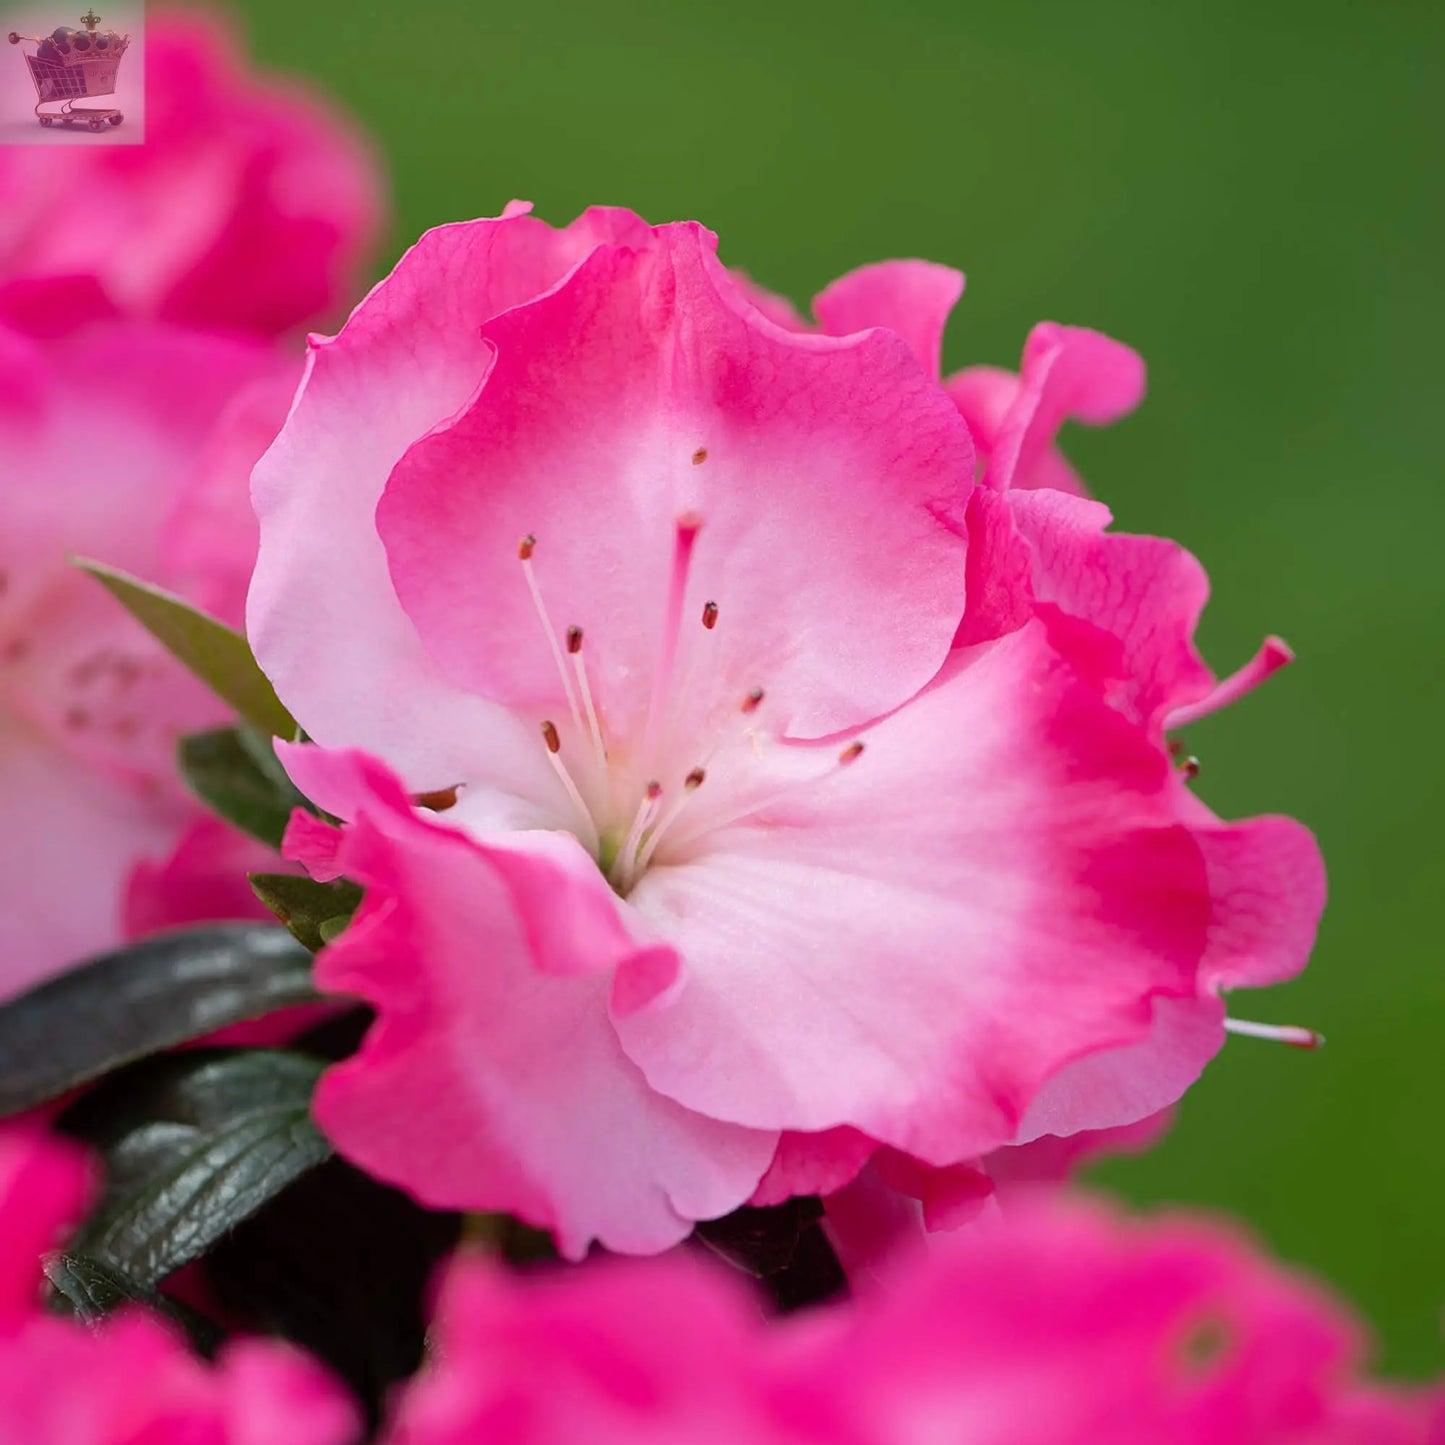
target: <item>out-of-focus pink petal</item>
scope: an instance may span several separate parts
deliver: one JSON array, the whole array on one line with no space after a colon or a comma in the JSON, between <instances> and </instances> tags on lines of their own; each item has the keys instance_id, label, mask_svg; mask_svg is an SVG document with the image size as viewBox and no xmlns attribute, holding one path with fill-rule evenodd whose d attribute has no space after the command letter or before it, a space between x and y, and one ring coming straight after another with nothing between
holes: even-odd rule
<instances>
[{"instance_id":1,"label":"out-of-focus pink petal","mask_svg":"<svg viewBox=\"0 0 1445 1445\"><path fill-rule=\"evenodd\" d=\"M92 1193L92 1173L80 1150L67 1141L47 1137L38 1127L24 1121L0 1127L0 1354L5 1353L5 1333L35 1312L41 1277L41 1256L61 1245L65 1230L80 1223Z\"/></svg>"},{"instance_id":2,"label":"out-of-focus pink petal","mask_svg":"<svg viewBox=\"0 0 1445 1445\"><path fill-rule=\"evenodd\" d=\"M396 784L359 806L337 852L337 866L369 891L349 928L317 958L317 983L325 990L365 997L379 1015L359 1054L329 1071L318 1089L314 1112L322 1127L347 1157L433 1206L507 1210L554 1232L564 1253L579 1258L593 1239L627 1252L657 1251L681 1240L696 1220L723 1214L749 1197L773 1153L777 1137L705 1119L652 1092L617 1044L606 1010L613 975L635 962L648 969L657 949L626 937L620 912L602 910L595 896L612 897L594 868L591 879L564 875L547 851L530 860L553 886L520 888L516 874L528 865L522 843L491 851L401 805ZM587 944L592 975L561 977L546 950L571 931ZM551 909L551 920L523 916L532 906ZM592 926L584 941L577 929L585 918Z\"/></svg>"},{"instance_id":3,"label":"out-of-focus pink petal","mask_svg":"<svg viewBox=\"0 0 1445 1445\"><path fill-rule=\"evenodd\" d=\"M336 116L333 105L247 71L236 43L212 14L163 8L149 16L145 34L146 134L142 145L100 148L7 146L0 156L0 315L49 335L114 312L202 327L274 335L334 311L349 297L383 217L375 160L360 135Z\"/></svg>"},{"instance_id":4,"label":"out-of-focus pink petal","mask_svg":"<svg viewBox=\"0 0 1445 1445\"><path fill-rule=\"evenodd\" d=\"M432 654L467 689L549 717L563 700L558 674L517 557L517 538L536 536L535 572L556 626L581 625L599 708L615 731L640 738L664 652L674 545L681 519L700 519L684 610L690 624L711 596L725 600L728 615L711 644L718 675L762 678L779 725L795 736L824 735L900 704L937 670L963 610L963 521L973 463L965 427L898 338L880 330L847 341L780 334L739 302L700 227L659 227L650 249L598 249L555 291L485 327L497 361L465 412L417 442L391 473L377 516L398 596ZM901 557L907 557L910 587L895 586ZM696 719L676 715L670 725L681 733Z\"/></svg>"},{"instance_id":5,"label":"out-of-focus pink petal","mask_svg":"<svg viewBox=\"0 0 1445 1445\"><path fill-rule=\"evenodd\" d=\"M226 1445L336 1445L352 1445L358 1437L359 1423L357 1407L335 1380L312 1360L278 1343L244 1338L229 1341L217 1359L218 1393L222 1395Z\"/></svg>"},{"instance_id":6,"label":"out-of-focus pink petal","mask_svg":"<svg viewBox=\"0 0 1445 1445\"><path fill-rule=\"evenodd\" d=\"M821 781L700 842L694 858L648 872L630 898L683 955L687 983L667 1005L617 1022L624 1044L654 1086L696 1109L753 1126L821 1131L844 1123L930 1161L952 1164L1009 1141L1034 1092L1069 1059L1136 1038L1147 1028L1150 995L1192 995L1209 909L1199 851L1170 819L1168 770L1162 755L1055 661L1036 626L989 648L957 653L932 688L866 734L866 751L854 764L829 771L836 742L814 756Z\"/></svg>"},{"instance_id":7,"label":"out-of-focus pink petal","mask_svg":"<svg viewBox=\"0 0 1445 1445\"><path fill-rule=\"evenodd\" d=\"M929 374L937 379L941 372L943 337L948 318L964 291L964 274L952 268L921 260L890 260L857 268L830 284L813 302L814 313L825 334L838 336L883 326L902 336Z\"/></svg>"},{"instance_id":8,"label":"out-of-focus pink petal","mask_svg":"<svg viewBox=\"0 0 1445 1445\"><path fill-rule=\"evenodd\" d=\"M854 1128L842 1127L811 1134L789 1131L782 1132L772 1163L749 1203L762 1206L781 1203L794 1196L827 1195L841 1189L855 1177L878 1148L877 1142Z\"/></svg>"}]
</instances>

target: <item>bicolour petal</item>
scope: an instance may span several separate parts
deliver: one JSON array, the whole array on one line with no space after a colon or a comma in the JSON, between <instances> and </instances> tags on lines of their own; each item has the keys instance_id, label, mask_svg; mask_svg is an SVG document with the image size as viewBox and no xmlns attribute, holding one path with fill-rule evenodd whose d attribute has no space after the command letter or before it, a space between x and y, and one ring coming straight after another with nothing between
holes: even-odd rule
<instances>
[{"instance_id":1,"label":"bicolour petal","mask_svg":"<svg viewBox=\"0 0 1445 1445\"><path fill-rule=\"evenodd\" d=\"M368 890L353 924L317 958L317 980L323 990L365 997L379 1015L359 1054L329 1071L318 1089L314 1113L343 1155L434 1207L507 1210L554 1232L564 1253L579 1258L593 1239L629 1253L661 1250L684 1238L695 1220L723 1214L748 1198L772 1155L776 1136L705 1119L654 1093L620 1049L607 1014L609 991L630 967L653 968L658 948L631 938L602 878L562 870L549 850L529 860L540 877L518 883L529 862L519 841L501 859L448 826L414 814L394 782L360 803L341 840L335 865ZM558 958L545 952L566 933L585 943L592 972L558 976Z\"/></svg>"},{"instance_id":2,"label":"bicolour petal","mask_svg":"<svg viewBox=\"0 0 1445 1445\"><path fill-rule=\"evenodd\" d=\"M858 268L830 284L813 302L813 311L824 333L838 336L882 326L902 336L929 374L935 378L940 375L944 331L950 314L962 295L966 281L962 273L952 268L921 260L889 260Z\"/></svg>"},{"instance_id":3,"label":"bicolour petal","mask_svg":"<svg viewBox=\"0 0 1445 1445\"><path fill-rule=\"evenodd\" d=\"M927 692L864 734L866 751L848 766L836 767L834 744L813 754L818 778L732 826L718 826L686 858L648 872L630 899L683 956L686 982L668 1003L617 1022L623 1042L655 1087L695 1109L754 1126L817 1132L845 1124L933 1163L952 1164L1009 1141L1040 1085L1070 1060L1144 1035L1154 996L1193 996L1209 910L1202 859L1186 831L1172 822L1168 766L1161 752L1068 672L1033 625L990 647L958 652Z\"/></svg>"},{"instance_id":4,"label":"bicolour petal","mask_svg":"<svg viewBox=\"0 0 1445 1445\"><path fill-rule=\"evenodd\" d=\"M384 756L419 791L447 787L476 774L478 759L521 793L544 793L553 783L531 729L519 728L503 711L448 682L422 645L395 595L374 517L390 472L415 441L468 404L491 369L493 348L479 333L487 319L550 288L605 237L629 238L643 224L628 213L593 211L560 232L525 214L442 227L425 234L354 313L337 337L313 342L304 380L286 426L254 472L253 495L262 533L246 628L260 663L309 735L328 746L359 746ZM434 557L444 556L463 539L438 533L432 539Z\"/></svg>"},{"instance_id":5,"label":"bicolour petal","mask_svg":"<svg viewBox=\"0 0 1445 1445\"><path fill-rule=\"evenodd\" d=\"M551 648L518 557L518 538L535 537L535 574L553 627L581 626L593 685L610 736L641 737L657 678L667 672L670 583L680 527L698 527L682 609L691 624L711 598L723 609L709 665L718 677L756 680L792 734L816 737L900 704L938 670L962 611L965 511L973 462L965 426L898 338L882 330L845 340L782 333L738 298L699 227L659 227L648 248L600 247L550 294L485 326L496 363L465 411L415 444L392 472L377 515L397 593L430 652L457 684L545 717L563 697Z\"/></svg>"}]
</instances>

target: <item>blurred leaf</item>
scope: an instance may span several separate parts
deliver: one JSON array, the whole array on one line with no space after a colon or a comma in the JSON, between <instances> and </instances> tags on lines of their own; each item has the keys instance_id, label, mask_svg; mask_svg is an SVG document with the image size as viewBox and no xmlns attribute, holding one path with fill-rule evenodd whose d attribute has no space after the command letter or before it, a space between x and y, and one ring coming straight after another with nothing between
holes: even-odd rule
<instances>
[{"instance_id":1,"label":"blurred leaf","mask_svg":"<svg viewBox=\"0 0 1445 1445\"><path fill-rule=\"evenodd\" d=\"M244 718L266 734L293 738L298 729L259 667L244 636L171 593L117 569L86 558L74 558L74 564L100 582L165 647Z\"/></svg>"},{"instance_id":2,"label":"blurred leaf","mask_svg":"<svg viewBox=\"0 0 1445 1445\"><path fill-rule=\"evenodd\" d=\"M52 1288L50 1306L53 1312L74 1318L88 1325L96 1324L114 1309L129 1304L140 1304L180 1325L189 1336L194 1346L204 1354L210 1355L220 1343L221 1332L215 1324L197 1311L140 1286L116 1270L91 1257L75 1252L60 1252L46 1257L43 1264L44 1273Z\"/></svg>"},{"instance_id":3,"label":"blurred leaf","mask_svg":"<svg viewBox=\"0 0 1445 1445\"><path fill-rule=\"evenodd\" d=\"M362 890L350 881L320 882L306 877L286 874L251 874L249 880L259 899L266 905L300 942L314 953L342 930L361 901Z\"/></svg>"},{"instance_id":4,"label":"blurred leaf","mask_svg":"<svg viewBox=\"0 0 1445 1445\"><path fill-rule=\"evenodd\" d=\"M244 726L223 728L182 737L178 745L178 765L184 781L204 804L245 832L278 849L293 809L310 805L290 781L271 749L269 739Z\"/></svg>"},{"instance_id":5,"label":"blurred leaf","mask_svg":"<svg viewBox=\"0 0 1445 1445\"><path fill-rule=\"evenodd\" d=\"M58 1126L89 1144L101 1154L106 1184L104 1196L75 1239L73 1247L149 1289L206 1250L301 1175L327 1159L332 1150L309 1118L311 1096L324 1064L297 1054L270 1050L195 1051L147 1061L107 1080L63 1114Z\"/></svg>"},{"instance_id":6,"label":"blurred leaf","mask_svg":"<svg viewBox=\"0 0 1445 1445\"><path fill-rule=\"evenodd\" d=\"M232 922L160 934L90 960L0 1007L0 1116L21 1112L128 1063L218 1029L318 998L311 981L311 956L280 928Z\"/></svg>"},{"instance_id":7,"label":"blurred leaf","mask_svg":"<svg viewBox=\"0 0 1445 1445\"><path fill-rule=\"evenodd\" d=\"M299 1180L221 1242L206 1262L208 1277L221 1303L264 1329L278 1332L328 1363L361 1399L375 1424L391 1386L414 1373L423 1358L430 1294L439 1264L457 1243L460 1216L427 1210L400 1192L378 1182L336 1157Z\"/></svg>"}]
</instances>

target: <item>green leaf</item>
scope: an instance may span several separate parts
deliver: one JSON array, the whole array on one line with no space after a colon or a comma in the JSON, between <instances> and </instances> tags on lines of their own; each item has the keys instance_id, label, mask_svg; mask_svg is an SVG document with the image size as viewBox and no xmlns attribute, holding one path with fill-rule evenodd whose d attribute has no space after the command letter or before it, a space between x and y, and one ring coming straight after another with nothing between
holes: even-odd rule
<instances>
[{"instance_id":1,"label":"green leaf","mask_svg":"<svg viewBox=\"0 0 1445 1445\"><path fill-rule=\"evenodd\" d=\"M21 1112L130 1062L235 1023L318 998L311 981L311 956L286 933L276 927L235 923L164 933L100 956L50 980L0 1008L0 1116Z\"/></svg>"},{"instance_id":2,"label":"green leaf","mask_svg":"<svg viewBox=\"0 0 1445 1445\"><path fill-rule=\"evenodd\" d=\"M310 1098L325 1064L302 1055L272 1050L195 1051L149 1060L106 1081L63 1114L58 1126L94 1147L101 1155L106 1186L103 1198L74 1241L73 1248L149 1290L179 1266L202 1256L213 1244L303 1174L328 1159L332 1150L310 1119Z\"/></svg>"},{"instance_id":3,"label":"green leaf","mask_svg":"<svg viewBox=\"0 0 1445 1445\"><path fill-rule=\"evenodd\" d=\"M300 942L313 952L317 951L342 930L361 901L362 889L347 880L325 883L301 876L262 873L250 875L250 882L259 899L266 905Z\"/></svg>"},{"instance_id":4,"label":"green leaf","mask_svg":"<svg viewBox=\"0 0 1445 1445\"><path fill-rule=\"evenodd\" d=\"M183 736L178 745L178 765L184 781L204 804L245 832L278 849L293 809L309 803L290 781L271 747L269 738L243 725Z\"/></svg>"},{"instance_id":5,"label":"green leaf","mask_svg":"<svg viewBox=\"0 0 1445 1445\"><path fill-rule=\"evenodd\" d=\"M196 1348L209 1355L220 1344L221 1332L213 1322L193 1309L139 1286L119 1272L86 1255L74 1252L60 1252L46 1257L43 1263L44 1273L52 1288L49 1304L53 1312L76 1319L88 1325L97 1324L110 1312L124 1305L140 1304L172 1320L186 1330Z\"/></svg>"},{"instance_id":6,"label":"green leaf","mask_svg":"<svg viewBox=\"0 0 1445 1445\"><path fill-rule=\"evenodd\" d=\"M74 558L74 564L103 584L153 636L245 719L266 734L290 738L297 735L297 725L283 706L255 659L244 636L171 593L117 569L86 558Z\"/></svg>"}]
</instances>

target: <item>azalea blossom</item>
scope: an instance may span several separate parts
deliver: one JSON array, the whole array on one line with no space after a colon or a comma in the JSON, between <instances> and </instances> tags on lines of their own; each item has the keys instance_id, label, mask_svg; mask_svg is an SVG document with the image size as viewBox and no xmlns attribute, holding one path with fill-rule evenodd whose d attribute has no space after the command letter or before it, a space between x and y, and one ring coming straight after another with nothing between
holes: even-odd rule
<instances>
[{"instance_id":1,"label":"azalea blossom","mask_svg":"<svg viewBox=\"0 0 1445 1445\"><path fill-rule=\"evenodd\" d=\"M79 1222L91 1191L90 1168L77 1149L23 1124L0 1130L0 1439L37 1445L134 1445L138 1441L206 1445L348 1445L358 1437L359 1417L350 1400L321 1369L286 1346L240 1339L227 1343L214 1366L203 1364L171 1330L140 1309L123 1311L96 1328L49 1313L41 1304L42 1254L63 1244L65 1232Z\"/></svg>"},{"instance_id":2,"label":"azalea blossom","mask_svg":"<svg viewBox=\"0 0 1445 1445\"><path fill-rule=\"evenodd\" d=\"M569 1441L766 1442L770 1445L1101 1445L1428 1445L1445 1422L1440 1393L1385 1386L1363 1379L1364 1336L1347 1312L1313 1284L1288 1273L1220 1226L1181 1218L1130 1222L1076 1202L1068 1208L1025 1208L1003 1228L967 1232L893 1272L884 1291L791 1320L767 1323L736 1280L687 1258L605 1264L562 1275L520 1280L477 1258L453 1265L438 1306L435 1359L402 1394L388 1445L462 1445L493 1437L530 1445Z\"/></svg>"},{"instance_id":3,"label":"azalea blossom","mask_svg":"<svg viewBox=\"0 0 1445 1445\"><path fill-rule=\"evenodd\" d=\"M247 472L283 418L295 372L267 346L137 323L111 322L62 339L37 340L0 327L0 787L5 823L0 849L5 904L0 910L0 999L7 998L134 931L211 916L247 916L259 909L240 870L222 879L220 865L262 867L260 851L206 816L176 777L175 745L182 733L229 722L228 711L98 586L69 563L70 554L89 555L173 588L229 621L239 622L257 541L246 497ZM80 403L73 380L81 374L106 378ZM193 886L205 874L214 880L203 893Z\"/></svg>"},{"instance_id":4,"label":"azalea blossom","mask_svg":"<svg viewBox=\"0 0 1445 1445\"><path fill-rule=\"evenodd\" d=\"M1016 512L1002 469L1047 454L1063 416L1118 414L1090 392L1143 374L1102 338L1023 376L1026 408L980 451L937 371L938 339L962 278L912 262L829 287L817 310L834 336L777 325L717 262L708 232L597 209L557 232L514 206L503 217L428 232L334 338L315 343L296 407L252 479L263 536L247 621L257 656L314 745L278 747L297 785L346 828L298 819L289 850L324 877L344 872L369 890L354 924L317 962L322 987L367 998L380 1016L362 1051L322 1080L315 1114L343 1154L435 1206L508 1209L555 1232L564 1251L661 1249L765 1189L777 1197L839 1189L882 1147L911 1169L944 1171L971 1208L979 1159L1003 1145L1134 1123L1177 1099L1224 1036L1219 989L1286 976L1304 964L1323 890L1309 834L1284 819L1222 825L1197 803L1165 747L1165 722L1208 698L1213 681L1188 639L1199 595L1105 541L1097 507L1064 531L1088 565L1052 567ZM1149 597L1161 603L1161 658L1127 624ZM1047 515L1092 503L1040 488L1027 493ZM1285 836L1286 862L1263 856Z\"/></svg>"},{"instance_id":5,"label":"azalea blossom","mask_svg":"<svg viewBox=\"0 0 1445 1445\"><path fill-rule=\"evenodd\" d=\"M361 134L332 107L292 83L257 75L219 17L198 10L158 9L149 12L144 37L146 107L144 143L101 147L6 146L0 149L0 318L29 330L55 334L92 321L98 309L216 329L274 336L335 312L355 292L360 264L378 236L383 206L375 159Z\"/></svg>"}]
</instances>

